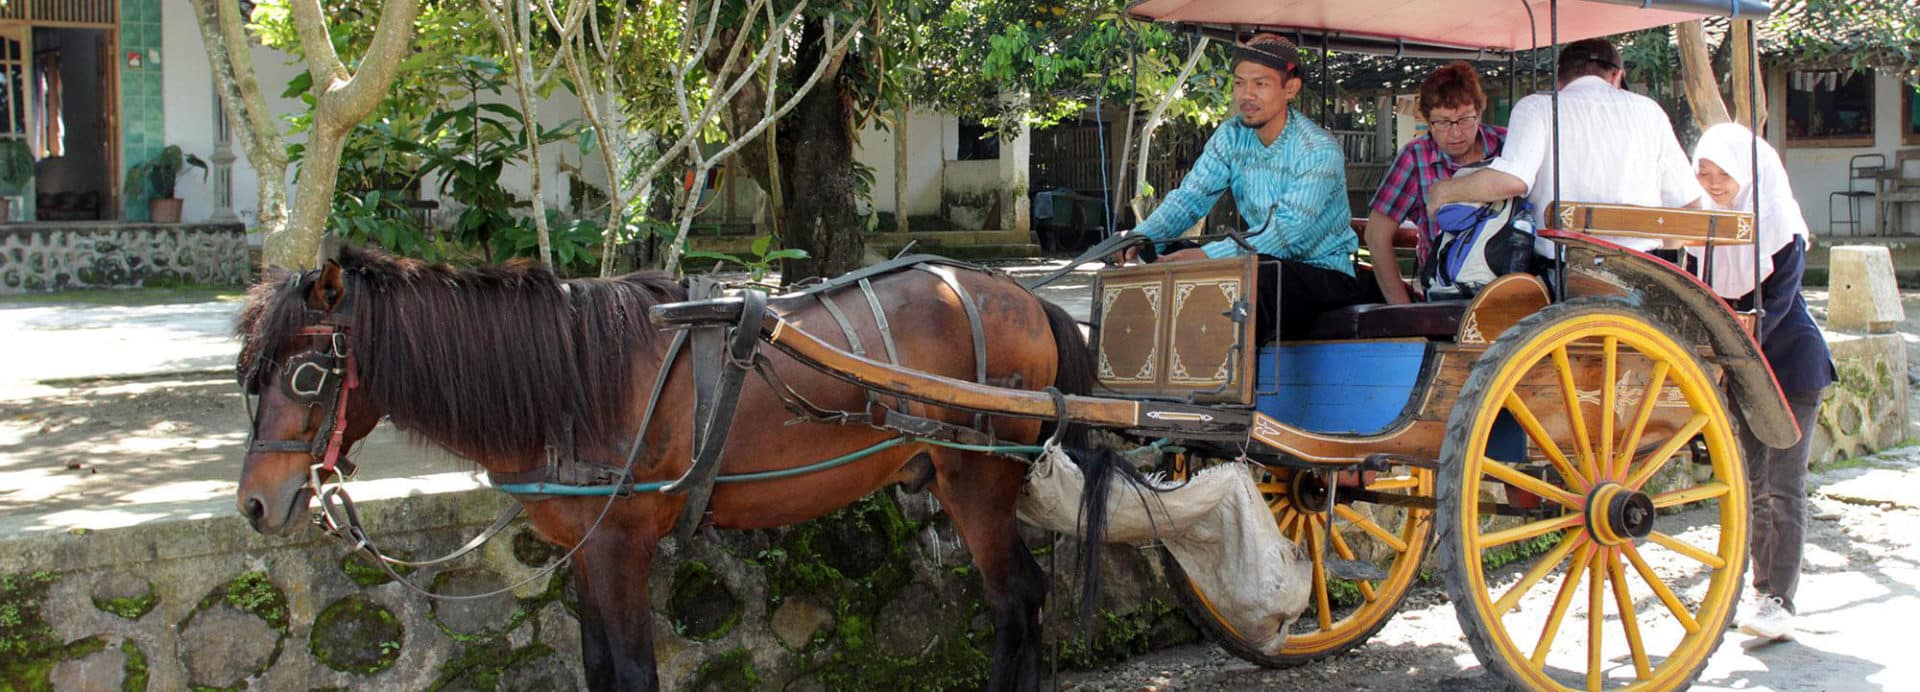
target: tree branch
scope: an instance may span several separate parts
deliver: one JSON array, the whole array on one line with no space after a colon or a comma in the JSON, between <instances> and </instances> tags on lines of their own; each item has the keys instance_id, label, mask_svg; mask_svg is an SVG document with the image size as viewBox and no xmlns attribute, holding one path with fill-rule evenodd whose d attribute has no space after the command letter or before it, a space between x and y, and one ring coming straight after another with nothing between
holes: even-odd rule
<instances>
[{"instance_id":1,"label":"tree branch","mask_svg":"<svg viewBox=\"0 0 1920 692\"><path fill-rule=\"evenodd\" d=\"M334 50L326 18L317 0L292 0L289 4L296 29L316 93L327 93L334 83L348 79L351 75Z\"/></svg>"},{"instance_id":2,"label":"tree branch","mask_svg":"<svg viewBox=\"0 0 1920 692\"><path fill-rule=\"evenodd\" d=\"M418 17L420 0L386 0L383 6L380 22L358 69L346 83L322 95L319 106L324 109L330 99L347 120L357 122L365 117L386 95L413 38L415 21ZM317 0L296 0L295 6L306 3L317 3Z\"/></svg>"}]
</instances>

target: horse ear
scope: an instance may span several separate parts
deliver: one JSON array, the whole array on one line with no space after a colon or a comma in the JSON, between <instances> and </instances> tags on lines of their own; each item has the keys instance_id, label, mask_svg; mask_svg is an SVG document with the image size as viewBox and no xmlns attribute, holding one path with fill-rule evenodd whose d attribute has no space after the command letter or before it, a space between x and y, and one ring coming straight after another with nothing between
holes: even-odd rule
<instances>
[{"instance_id":1,"label":"horse ear","mask_svg":"<svg viewBox=\"0 0 1920 692\"><path fill-rule=\"evenodd\" d=\"M308 296L308 308L329 312L336 308L344 295L344 288L341 267L336 261L328 260L313 283Z\"/></svg>"}]
</instances>

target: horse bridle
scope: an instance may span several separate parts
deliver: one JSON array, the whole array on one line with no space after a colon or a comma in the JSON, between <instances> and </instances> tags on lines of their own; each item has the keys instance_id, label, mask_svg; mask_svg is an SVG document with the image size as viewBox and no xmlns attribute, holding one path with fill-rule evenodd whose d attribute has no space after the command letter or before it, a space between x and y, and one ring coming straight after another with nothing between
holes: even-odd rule
<instances>
[{"instance_id":1,"label":"horse bridle","mask_svg":"<svg viewBox=\"0 0 1920 692\"><path fill-rule=\"evenodd\" d=\"M354 464L341 456L344 443L346 409L350 392L360 386L344 315L332 312L320 316L313 326L303 327L297 334L303 337L317 337L326 339L322 349L307 351L288 359L283 386L288 396L296 402L320 408L325 414L316 433L308 440L260 440L258 428L260 419L254 402L248 401L250 424L247 449L249 453L272 453L305 452L314 460L308 469L314 492L319 493L326 476L339 477L353 474ZM252 399L254 373L264 365L265 351L261 350L253 367L245 377L248 399Z\"/></svg>"}]
</instances>

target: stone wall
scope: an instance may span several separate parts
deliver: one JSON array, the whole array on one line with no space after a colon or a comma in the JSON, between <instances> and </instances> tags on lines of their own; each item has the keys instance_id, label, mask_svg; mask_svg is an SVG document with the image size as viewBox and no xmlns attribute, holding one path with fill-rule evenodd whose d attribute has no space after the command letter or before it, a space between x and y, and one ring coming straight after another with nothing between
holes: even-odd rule
<instances>
[{"instance_id":1,"label":"stone wall","mask_svg":"<svg viewBox=\"0 0 1920 692\"><path fill-rule=\"evenodd\" d=\"M288 540L260 537L233 515L107 531L1 538L0 689L189 689L572 689L580 687L579 638L569 578L538 572L560 552L532 538L523 521L473 555L447 566L410 572L405 579L427 591L454 596L510 587L510 593L465 601L434 600L409 591L336 542L310 531ZM888 490L822 520L776 531L726 532L657 559L651 583L658 658L665 689L856 689L973 687L983 682L992 631L978 574L931 498ZM1062 575L1074 564L1069 547L1049 551L1047 535L1030 537L1042 566L1055 574L1047 624L1049 653L1067 667L1194 639L1151 555L1123 548L1108 551L1104 610L1086 637L1066 615L1075 596ZM443 554L480 530L506 500L489 490L369 502L361 507L375 539L404 558Z\"/></svg>"},{"instance_id":2,"label":"stone wall","mask_svg":"<svg viewBox=\"0 0 1920 692\"><path fill-rule=\"evenodd\" d=\"M239 286L249 282L252 270L244 227L239 224L128 224L116 222L0 225L0 295L94 287L137 287L150 285L190 283Z\"/></svg>"}]
</instances>

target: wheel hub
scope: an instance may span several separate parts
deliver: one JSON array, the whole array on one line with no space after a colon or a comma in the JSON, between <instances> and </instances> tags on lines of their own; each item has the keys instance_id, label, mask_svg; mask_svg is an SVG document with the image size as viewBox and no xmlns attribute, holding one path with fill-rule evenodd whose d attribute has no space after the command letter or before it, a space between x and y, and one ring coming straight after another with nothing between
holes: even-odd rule
<instances>
[{"instance_id":1,"label":"wheel hub","mask_svg":"<svg viewBox=\"0 0 1920 692\"><path fill-rule=\"evenodd\" d=\"M1654 504L1648 495L1615 483L1601 483L1589 495L1584 521L1589 532L1600 545L1610 546L1625 544L1645 537L1652 532L1656 514Z\"/></svg>"}]
</instances>

